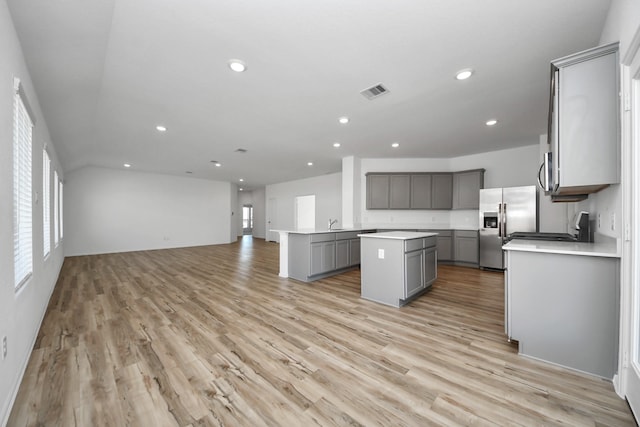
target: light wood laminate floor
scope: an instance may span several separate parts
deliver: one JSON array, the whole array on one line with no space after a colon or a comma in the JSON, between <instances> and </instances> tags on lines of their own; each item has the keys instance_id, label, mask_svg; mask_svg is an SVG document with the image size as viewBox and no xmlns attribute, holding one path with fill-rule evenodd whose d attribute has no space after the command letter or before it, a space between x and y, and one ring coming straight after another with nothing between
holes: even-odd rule
<instances>
[{"instance_id":1,"label":"light wood laminate floor","mask_svg":"<svg viewBox=\"0 0 640 427\"><path fill-rule=\"evenodd\" d=\"M236 244L66 258L8 423L12 426L38 425L55 426L336 426L519 425L624 426L635 425L625 401L616 395L610 382L518 356L515 346L507 342L503 330L503 274L442 265L432 290L399 310L359 299L360 272L354 271L309 284L278 277L278 245L246 237Z\"/></svg>"}]
</instances>

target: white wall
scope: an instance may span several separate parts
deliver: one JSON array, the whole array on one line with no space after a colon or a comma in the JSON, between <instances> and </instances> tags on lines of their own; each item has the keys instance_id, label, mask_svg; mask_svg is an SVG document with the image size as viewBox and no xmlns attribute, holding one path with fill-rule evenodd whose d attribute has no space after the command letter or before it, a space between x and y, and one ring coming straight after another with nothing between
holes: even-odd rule
<instances>
[{"instance_id":1,"label":"white wall","mask_svg":"<svg viewBox=\"0 0 640 427\"><path fill-rule=\"evenodd\" d=\"M294 229L294 201L295 197L314 194L316 198L316 229L327 229L329 218L340 220L334 227L342 228L341 209L341 199L342 193L341 189L342 179L342 173L335 173L311 178L270 185L266 186L266 210L269 211L269 199L275 198L277 207L275 223L270 226L275 229Z\"/></svg>"},{"instance_id":2,"label":"white wall","mask_svg":"<svg viewBox=\"0 0 640 427\"><path fill-rule=\"evenodd\" d=\"M62 171L27 70L17 36L5 1L0 1L0 154L0 255L0 338L7 336L7 358L0 361L0 425L5 425L27 363L52 291L55 285L63 262L64 240L56 248L52 241L50 254L45 261L43 256L42 155L43 145L47 144L52 163L52 177L54 168L62 176ZM32 186L34 194L33 215L33 275L17 294L14 289L13 240L13 93L13 77L18 77L21 81L36 121L33 136L33 176ZM53 230L53 208L51 214L51 230Z\"/></svg>"},{"instance_id":3,"label":"white wall","mask_svg":"<svg viewBox=\"0 0 640 427\"><path fill-rule=\"evenodd\" d=\"M257 238L266 239L266 211L265 190L264 186L263 188L252 190L252 196L254 212L254 221L253 236Z\"/></svg>"},{"instance_id":4,"label":"white wall","mask_svg":"<svg viewBox=\"0 0 640 427\"><path fill-rule=\"evenodd\" d=\"M66 255L81 255L228 243L236 239L231 217L232 205L232 187L230 183L133 171L91 167L86 167L67 174L65 190L66 205L65 214L65 229L67 234Z\"/></svg>"}]
</instances>

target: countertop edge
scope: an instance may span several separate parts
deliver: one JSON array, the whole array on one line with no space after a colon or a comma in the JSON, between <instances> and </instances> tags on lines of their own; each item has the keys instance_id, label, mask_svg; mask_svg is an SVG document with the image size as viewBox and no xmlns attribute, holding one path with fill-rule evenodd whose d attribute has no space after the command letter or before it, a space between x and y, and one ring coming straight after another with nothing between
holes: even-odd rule
<instances>
[{"instance_id":1,"label":"countertop edge","mask_svg":"<svg viewBox=\"0 0 640 427\"><path fill-rule=\"evenodd\" d=\"M503 250L512 251L542 253L597 257L620 258L621 256L615 243L589 243L567 242L555 242L531 240L513 240L502 246Z\"/></svg>"}]
</instances>

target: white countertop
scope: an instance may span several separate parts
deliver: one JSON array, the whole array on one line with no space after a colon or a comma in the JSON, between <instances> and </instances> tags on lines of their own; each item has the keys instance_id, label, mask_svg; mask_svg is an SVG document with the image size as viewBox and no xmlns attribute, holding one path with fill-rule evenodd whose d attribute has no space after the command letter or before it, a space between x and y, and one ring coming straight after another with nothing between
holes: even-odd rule
<instances>
[{"instance_id":1,"label":"white countertop","mask_svg":"<svg viewBox=\"0 0 640 427\"><path fill-rule=\"evenodd\" d=\"M367 230L373 230L376 228L346 228L344 229L331 229L333 230L325 229L306 229L288 230L274 229L269 231L285 233L300 234L309 234L330 233L353 232L359 232Z\"/></svg>"},{"instance_id":2,"label":"white countertop","mask_svg":"<svg viewBox=\"0 0 640 427\"><path fill-rule=\"evenodd\" d=\"M374 233L359 234L358 236L362 238L378 238L387 239L408 240L428 237L435 236L439 233L427 232L422 232L400 231L394 231L390 232Z\"/></svg>"},{"instance_id":3,"label":"white countertop","mask_svg":"<svg viewBox=\"0 0 640 427\"><path fill-rule=\"evenodd\" d=\"M620 254L615 241L598 243L573 242L553 241L527 240L516 239L509 242L502 247L505 250L545 253L575 255L583 256L606 257L619 258Z\"/></svg>"}]
</instances>

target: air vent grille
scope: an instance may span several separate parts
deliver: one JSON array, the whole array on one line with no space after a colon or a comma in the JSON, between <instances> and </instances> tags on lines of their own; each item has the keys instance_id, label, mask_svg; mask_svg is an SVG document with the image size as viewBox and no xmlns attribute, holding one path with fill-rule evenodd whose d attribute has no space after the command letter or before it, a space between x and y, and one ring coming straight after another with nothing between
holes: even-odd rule
<instances>
[{"instance_id":1,"label":"air vent grille","mask_svg":"<svg viewBox=\"0 0 640 427\"><path fill-rule=\"evenodd\" d=\"M243 148L239 148L234 151L236 152L241 153L245 153L249 150Z\"/></svg>"},{"instance_id":2,"label":"air vent grille","mask_svg":"<svg viewBox=\"0 0 640 427\"><path fill-rule=\"evenodd\" d=\"M385 94L389 92L389 90L381 83L379 83L369 88L365 89L360 92L363 96L370 100L372 100Z\"/></svg>"}]
</instances>

